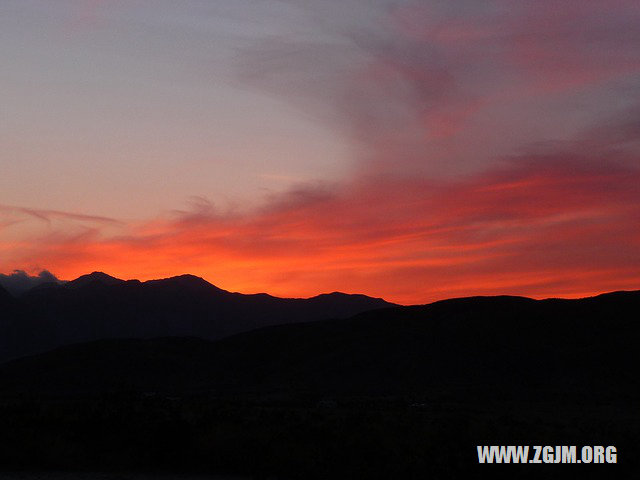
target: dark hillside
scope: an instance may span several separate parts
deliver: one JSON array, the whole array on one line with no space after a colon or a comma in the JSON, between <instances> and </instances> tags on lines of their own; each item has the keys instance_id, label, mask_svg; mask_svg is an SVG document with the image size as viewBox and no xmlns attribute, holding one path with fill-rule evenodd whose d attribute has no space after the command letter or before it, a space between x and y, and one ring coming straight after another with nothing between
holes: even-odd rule
<instances>
[{"instance_id":1,"label":"dark hillside","mask_svg":"<svg viewBox=\"0 0 640 480\"><path fill-rule=\"evenodd\" d=\"M69 344L109 338L149 338L169 336L193 336L208 339L215 339L269 325L334 318L346 318L363 311L393 306L383 300L360 295L332 294L305 299L283 299L264 294L248 295L228 292L192 275L142 282L136 280L124 281L99 272L95 272L64 284L48 283L34 288L12 301L20 306L20 313L13 307L4 317L5 321L0 331L0 360L41 352ZM0 308L4 301L0 292Z\"/></svg>"},{"instance_id":2,"label":"dark hillside","mask_svg":"<svg viewBox=\"0 0 640 480\"><path fill-rule=\"evenodd\" d=\"M636 478L640 453L638 412L640 367L638 360L640 292L619 292L581 300L534 300L516 297L459 298L424 306L391 308L363 313L348 319L270 326L212 342L195 338L112 339L74 345L0 364L0 469L234 473L260 478L348 479L355 478L541 478L626 478ZM478 465L475 445L616 445L620 463L613 465Z\"/></svg>"}]
</instances>

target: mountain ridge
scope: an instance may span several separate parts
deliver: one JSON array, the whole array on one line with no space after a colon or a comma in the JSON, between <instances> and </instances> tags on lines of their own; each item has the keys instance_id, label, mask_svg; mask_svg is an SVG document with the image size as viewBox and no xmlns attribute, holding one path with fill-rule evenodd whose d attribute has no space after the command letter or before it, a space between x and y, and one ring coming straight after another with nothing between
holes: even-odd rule
<instances>
[{"instance_id":1,"label":"mountain ridge","mask_svg":"<svg viewBox=\"0 0 640 480\"><path fill-rule=\"evenodd\" d=\"M91 471L160 470L246 473L247 459L255 461L255 473L274 472L276 478L486 478L486 465L478 465L475 445L613 445L624 454L623 471L638 472L638 403L640 399L640 364L638 360L640 291L609 293L581 299L532 299L512 296L456 298L419 306L400 306L366 311L347 318L265 326L215 340L194 337L114 338L63 346L55 350L0 363L0 423L8 427L0 430L0 468L31 469L37 467ZM544 474L550 478L566 478L565 464ZM537 469L524 469L525 478L537 478ZM318 465L328 465L326 472L318 476Z\"/></svg>"},{"instance_id":2,"label":"mountain ridge","mask_svg":"<svg viewBox=\"0 0 640 480\"><path fill-rule=\"evenodd\" d=\"M0 294L0 300L8 308L0 327L0 360L46 351L59 346L104 338L148 338L168 336L193 336L209 339L215 339L269 325L333 318L345 318L367 310L396 306L382 299L356 294L334 293L303 299L273 297L267 294L245 294L226 291L197 276L188 274L148 281L118 279L102 272L93 272L68 282L41 284L16 297Z\"/></svg>"},{"instance_id":3,"label":"mountain ridge","mask_svg":"<svg viewBox=\"0 0 640 480\"><path fill-rule=\"evenodd\" d=\"M95 392L106 390L188 392L211 391L218 395L237 394L343 396L427 395L431 398L470 395L520 399L569 397L588 401L637 398L640 374L634 348L640 341L640 323L634 319L640 304L640 291L608 293L582 299L555 299L535 300L524 297L469 297L419 306L397 307L362 312L347 319L322 320L264 327L215 340L187 337L170 337L150 339L106 339L61 347L56 350L0 364L0 384L6 391Z\"/></svg>"}]
</instances>

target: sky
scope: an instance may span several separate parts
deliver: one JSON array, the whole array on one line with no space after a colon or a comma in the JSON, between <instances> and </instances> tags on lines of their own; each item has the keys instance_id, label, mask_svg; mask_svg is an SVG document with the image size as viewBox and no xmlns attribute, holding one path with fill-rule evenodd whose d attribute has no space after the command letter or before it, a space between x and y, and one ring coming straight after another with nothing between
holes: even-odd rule
<instances>
[{"instance_id":1,"label":"sky","mask_svg":"<svg viewBox=\"0 0 640 480\"><path fill-rule=\"evenodd\" d=\"M615 290L640 288L640 28L640 5L637 1L553 0L522 1L296 0L57 0L3 0L0 13L0 275L50 273L65 280L96 270L122 278L150 279L192 273L230 291L304 297L332 291L358 292L409 305L460 296L502 294L577 297Z\"/></svg>"}]
</instances>

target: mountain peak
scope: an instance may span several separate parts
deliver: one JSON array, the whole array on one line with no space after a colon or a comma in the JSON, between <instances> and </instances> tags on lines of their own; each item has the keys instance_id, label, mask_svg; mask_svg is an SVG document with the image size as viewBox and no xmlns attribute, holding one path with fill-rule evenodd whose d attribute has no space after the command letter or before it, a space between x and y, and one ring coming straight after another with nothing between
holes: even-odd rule
<instances>
[{"instance_id":1,"label":"mountain peak","mask_svg":"<svg viewBox=\"0 0 640 480\"><path fill-rule=\"evenodd\" d=\"M95 282L106 285L112 285L119 284L125 281L101 272L95 271L89 274L83 275L67 283L67 286L74 288L81 287Z\"/></svg>"},{"instance_id":2,"label":"mountain peak","mask_svg":"<svg viewBox=\"0 0 640 480\"><path fill-rule=\"evenodd\" d=\"M205 284L211 285L211 284L201 277L191 274L184 274L172 277L168 279L179 281L192 283Z\"/></svg>"},{"instance_id":3,"label":"mountain peak","mask_svg":"<svg viewBox=\"0 0 640 480\"><path fill-rule=\"evenodd\" d=\"M365 297L365 295L361 294L355 294L347 293L336 291L332 292L319 294L310 298L336 298L355 297L359 296L360 297ZM371 298L373 297L368 297Z\"/></svg>"},{"instance_id":4,"label":"mountain peak","mask_svg":"<svg viewBox=\"0 0 640 480\"><path fill-rule=\"evenodd\" d=\"M184 288L193 289L202 289L213 290L221 292L225 292L223 290L200 277L190 274L184 274L167 278L147 281L145 284L156 285L160 284L169 285L176 285Z\"/></svg>"},{"instance_id":5,"label":"mountain peak","mask_svg":"<svg viewBox=\"0 0 640 480\"><path fill-rule=\"evenodd\" d=\"M397 304L390 303L379 297L372 297L362 294L354 294L335 291L333 292L320 294L310 298L308 300L319 302L359 302L375 304L380 307L397 306Z\"/></svg>"}]
</instances>

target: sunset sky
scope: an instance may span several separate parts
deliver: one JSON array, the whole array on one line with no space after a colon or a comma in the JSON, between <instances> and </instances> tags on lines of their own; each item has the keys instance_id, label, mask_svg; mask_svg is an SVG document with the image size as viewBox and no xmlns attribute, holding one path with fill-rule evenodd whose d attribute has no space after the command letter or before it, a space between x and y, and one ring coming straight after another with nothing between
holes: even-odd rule
<instances>
[{"instance_id":1,"label":"sunset sky","mask_svg":"<svg viewBox=\"0 0 640 480\"><path fill-rule=\"evenodd\" d=\"M378 296L400 303L422 303L454 296L506 294L573 297L640 286L640 2L589 0L484 1L302 0L2 0L0 8L0 274L20 269L34 275L45 269L66 280L97 269L121 278L153 279L192 272L227 290L304 297L337 290Z\"/></svg>"}]
</instances>

